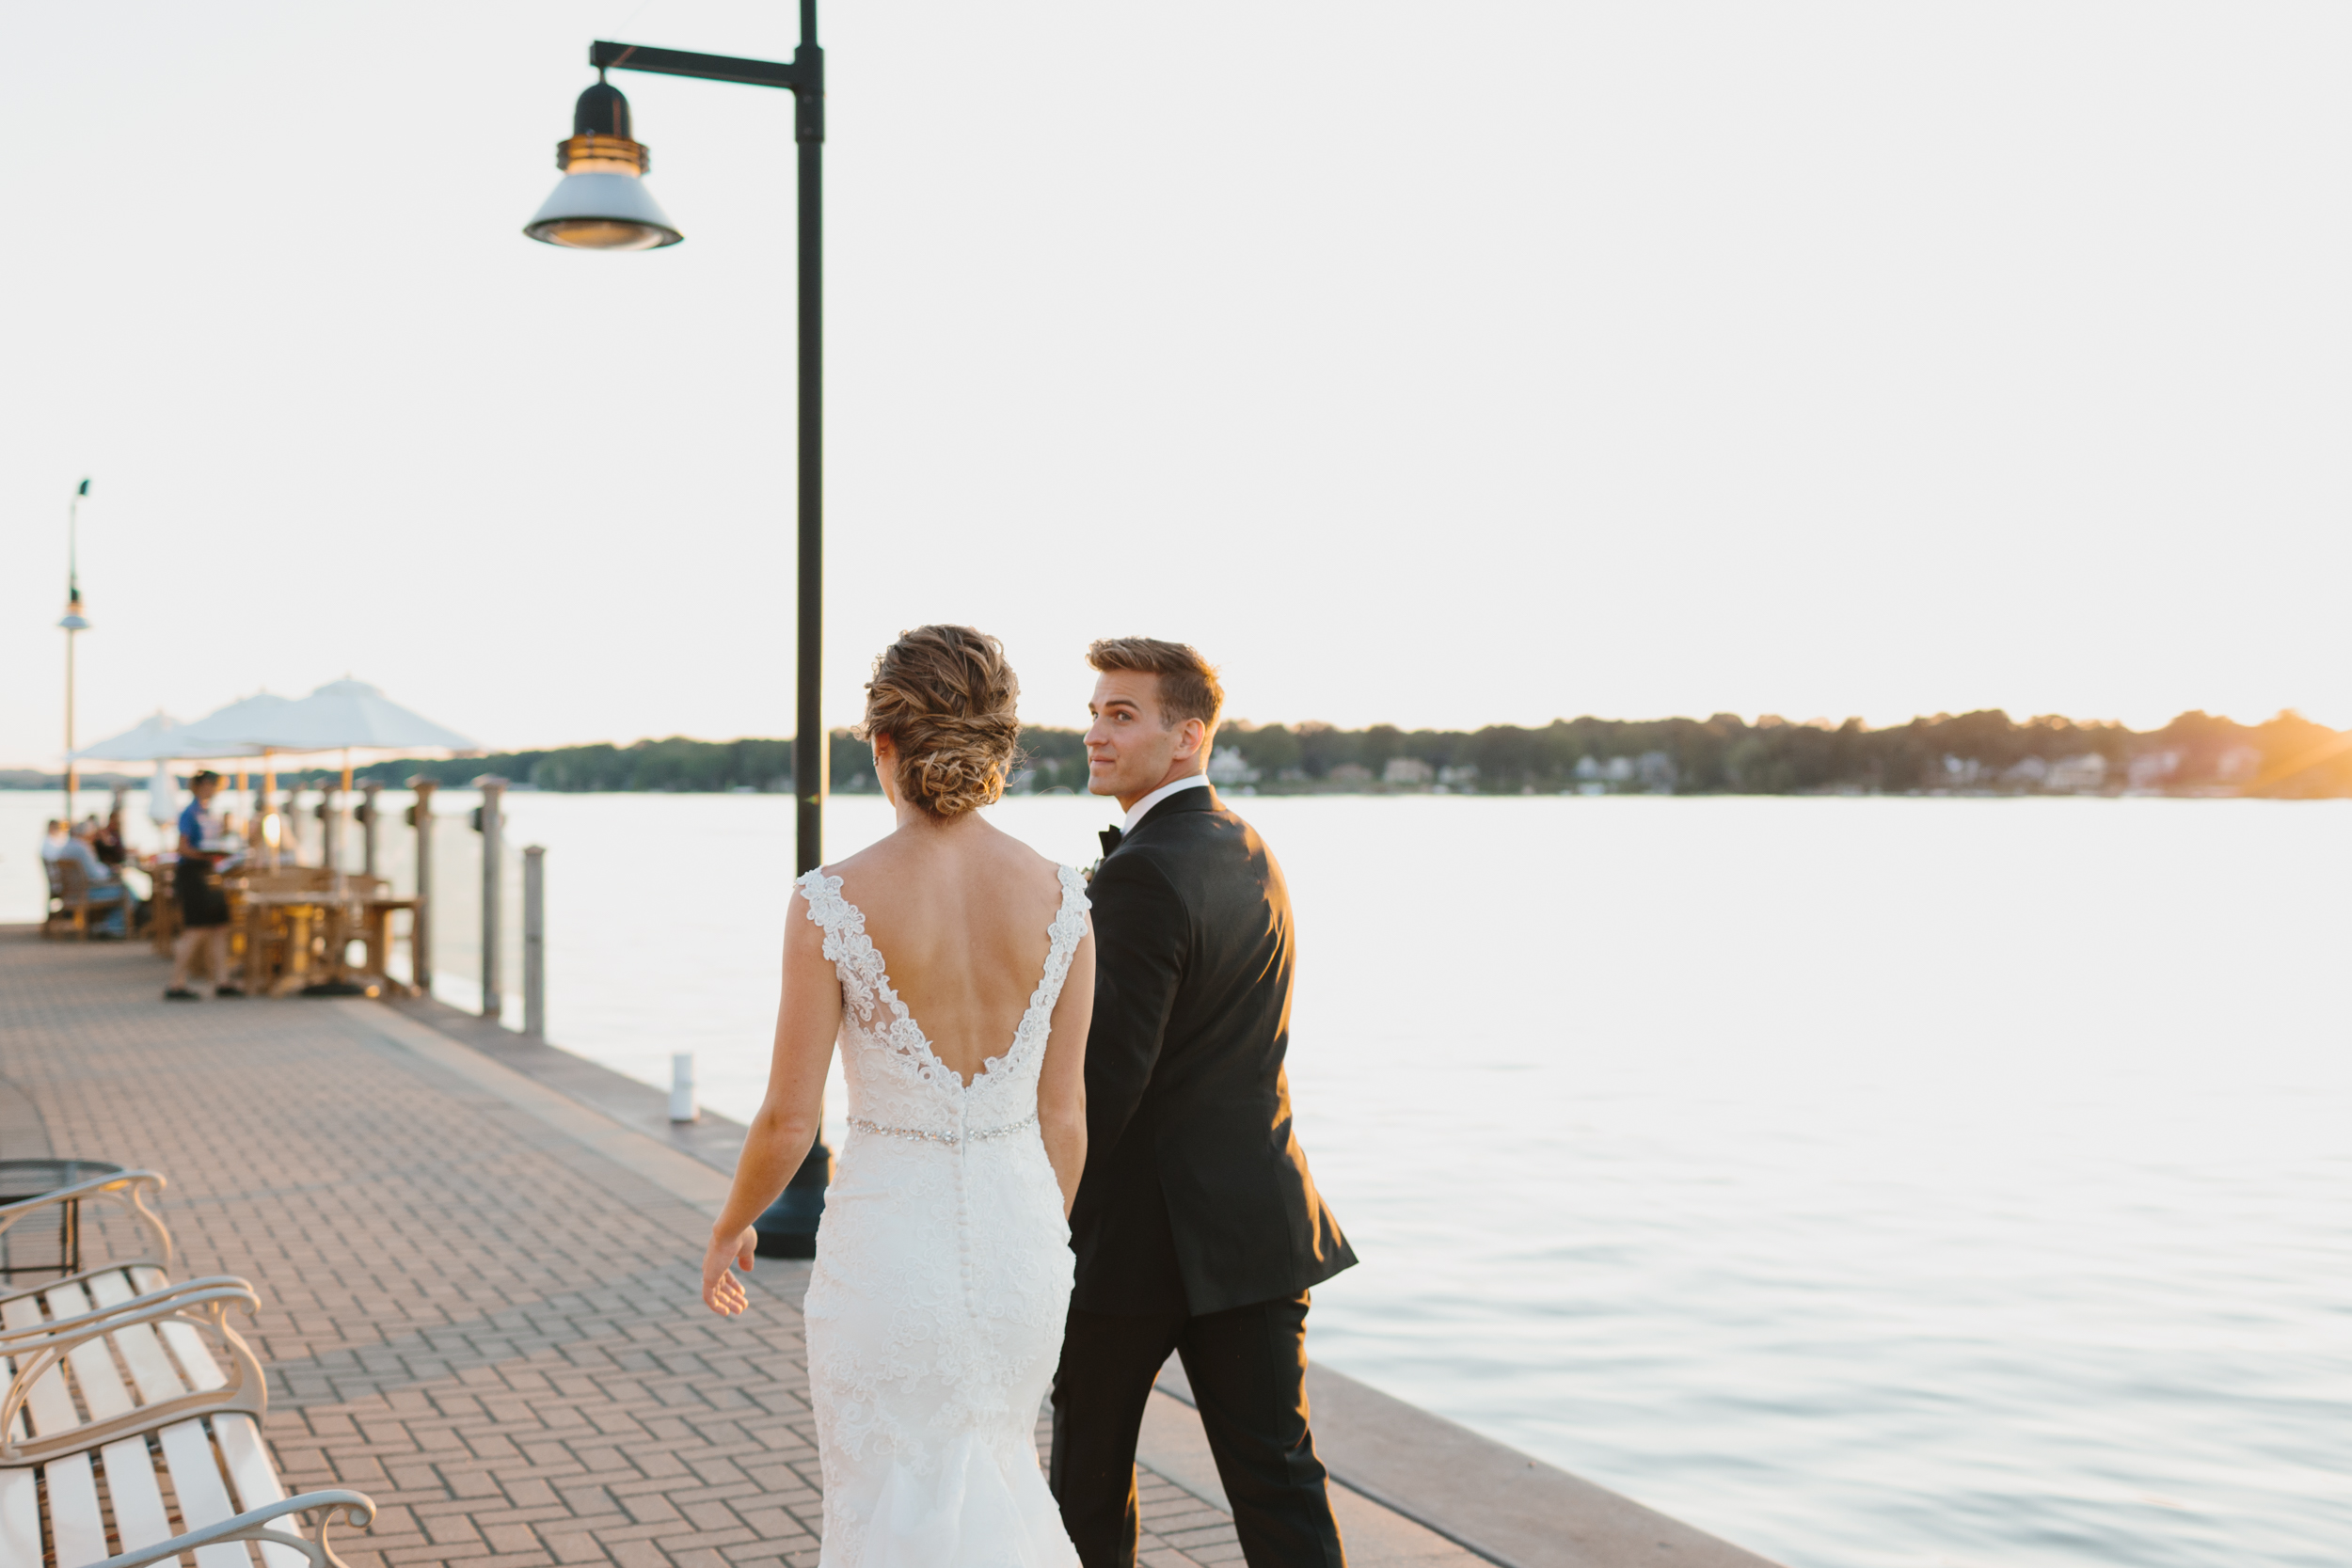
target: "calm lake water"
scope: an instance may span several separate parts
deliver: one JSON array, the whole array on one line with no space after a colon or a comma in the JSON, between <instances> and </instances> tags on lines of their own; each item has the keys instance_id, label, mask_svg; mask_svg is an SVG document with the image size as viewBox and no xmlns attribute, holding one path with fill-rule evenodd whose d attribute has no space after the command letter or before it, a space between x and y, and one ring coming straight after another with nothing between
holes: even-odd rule
<instances>
[{"instance_id":1,"label":"calm lake water","mask_svg":"<svg viewBox=\"0 0 2352 1568\"><path fill-rule=\"evenodd\" d=\"M1292 1067L1301 1139L1365 1263L1316 1292L1312 1349L1332 1365L1800 1568L2327 1565L2352 1562L2352 1053L2343 978L2352 936L2352 804L2140 800L1329 798L1237 800L1283 859L1297 907L1302 955ZM566 1046L658 1083L673 1049L696 1052L706 1104L741 1117L763 1085L792 821L785 798L510 796L511 842L548 845L550 1032ZM1055 858L1084 864L1109 814L1091 800L1009 800L993 818ZM443 832L444 995L468 1003L475 835ZM38 819L54 797L0 794L0 919L32 919ZM830 842L843 855L888 829L878 800L835 800Z\"/></svg>"}]
</instances>

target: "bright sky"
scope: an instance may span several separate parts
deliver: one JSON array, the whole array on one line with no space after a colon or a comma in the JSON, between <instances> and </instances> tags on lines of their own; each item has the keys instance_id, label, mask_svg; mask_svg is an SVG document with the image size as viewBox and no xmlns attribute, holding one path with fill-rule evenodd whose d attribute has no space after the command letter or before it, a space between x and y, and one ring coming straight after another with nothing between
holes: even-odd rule
<instances>
[{"instance_id":1,"label":"bright sky","mask_svg":"<svg viewBox=\"0 0 2352 1568\"><path fill-rule=\"evenodd\" d=\"M829 717L851 721L867 659L903 626L968 620L1007 639L1035 722L1080 721L1089 637L1135 631L1192 640L1223 663L1239 716L1447 726L1731 710L1888 721L1984 705L2153 723L2188 705L2256 720L2286 705L2351 724L2352 464L2352 8L2339 4L1393 0L841 0L829 6ZM549 188L591 38L788 57L790 3L50 4L12 8L5 93L15 135L0 469L0 765L54 764L59 746L66 500L85 473L81 735L353 674L493 747L790 730L792 158L787 94L618 72L683 245L647 255L569 254L518 233Z\"/></svg>"}]
</instances>

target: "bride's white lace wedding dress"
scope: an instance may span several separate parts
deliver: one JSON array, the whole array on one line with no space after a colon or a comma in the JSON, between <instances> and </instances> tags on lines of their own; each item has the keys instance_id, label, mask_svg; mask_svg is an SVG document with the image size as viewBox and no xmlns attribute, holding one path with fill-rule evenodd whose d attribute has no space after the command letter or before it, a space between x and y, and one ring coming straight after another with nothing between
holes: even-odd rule
<instances>
[{"instance_id":1,"label":"bride's white lace wedding dress","mask_svg":"<svg viewBox=\"0 0 2352 1568\"><path fill-rule=\"evenodd\" d=\"M1054 1008L1084 929L1088 904L1079 874L1065 866L1042 974L1005 1054L990 1058L968 1085L940 1060L894 989L859 910L840 895L841 879L812 870L798 882L840 979L845 1012L840 1037L851 1127L828 1193L805 1307L808 1362L823 1481L822 1568L1075 1568L1077 1560L1037 1461L1033 1431L1058 1358L1074 1267L1059 1191L1038 1129L1037 1091Z\"/></svg>"}]
</instances>

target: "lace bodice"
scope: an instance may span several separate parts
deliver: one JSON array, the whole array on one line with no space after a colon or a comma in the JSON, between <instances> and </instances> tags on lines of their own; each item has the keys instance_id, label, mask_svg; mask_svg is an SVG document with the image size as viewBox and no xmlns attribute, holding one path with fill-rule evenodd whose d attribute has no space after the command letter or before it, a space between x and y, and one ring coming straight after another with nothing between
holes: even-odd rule
<instances>
[{"instance_id":1,"label":"lace bodice","mask_svg":"<svg viewBox=\"0 0 2352 1568\"><path fill-rule=\"evenodd\" d=\"M988 1058L968 1086L943 1062L892 985L882 955L866 932L864 912L841 895L842 879L814 869L798 879L811 920L824 931L823 950L839 975L844 1009L841 1044L850 1118L873 1127L955 1138L1013 1128L1035 1117L1037 1085L1053 1013L1086 924L1088 906L1081 874L1064 865L1057 868L1063 897L1048 931L1050 944L1041 974L1005 1053Z\"/></svg>"}]
</instances>

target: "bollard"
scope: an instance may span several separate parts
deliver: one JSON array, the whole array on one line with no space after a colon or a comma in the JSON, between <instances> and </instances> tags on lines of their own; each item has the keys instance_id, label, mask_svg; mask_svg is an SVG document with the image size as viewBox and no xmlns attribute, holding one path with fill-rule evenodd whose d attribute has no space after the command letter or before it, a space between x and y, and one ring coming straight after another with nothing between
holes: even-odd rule
<instances>
[{"instance_id":1,"label":"bollard","mask_svg":"<svg viewBox=\"0 0 2352 1568\"><path fill-rule=\"evenodd\" d=\"M777 1200L755 1220L756 1256L805 1259L816 1257L817 1234L825 1207L825 1194L834 1172L833 1155L819 1137Z\"/></svg>"},{"instance_id":2,"label":"bollard","mask_svg":"<svg viewBox=\"0 0 2352 1568\"><path fill-rule=\"evenodd\" d=\"M533 845L523 849L523 937L524 1035L540 1040L546 1037L545 980L544 847Z\"/></svg>"},{"instance_id":3,"label":"bollard","mask_svg":"<svg viewBox=\"0 0 2352 1568\"><path fill-rule=\"evenodd\" d=\"M410 917L411 982L421 995L430 995L433 977L431 930L433 871L433 832L432 796L438 784L432 778L419 775L407 781L417 797L409 811L409 821L414 832L416 906Z\"/></svg>"},{"instance_id":4,"label":"bollard","mask_svg":"<svg viewBox=\"0 0 2352 1568\"><path fill-rule=\"evenodd\" d=\"M377 797L382 787L379 782L371 780L362 782L360 787L363 799L357 812L362 826L363 876L373 877L378 874L379 849L377 816Z\"/></svg>"},{"instance_id":5,"label":"bollard","mask_svg":"<svg viewBox=\"0 0 2352 1568\"><path fill-rule=\"evenodd\" d=\"M669 1120L674 1124L696 1122L700 1113L696 1104L692 1052L672 1053L672 1083L668 1113Z\"/></svg>"},{"instance_id":6,"label":"bollard","mask_svg":"<svg viewBox=\"0 0 2352 1568\"><path fill-rule=\"evenodd\" d=\"M502 796L507 781L497 775L482 775L474 781L484 799L477 812L475 827L482 835L482 910L480 949L480 969L482 984L482 1017L497 1022L502 1015L501 952L502 882Z\"/></svg>"}]
</instances>

